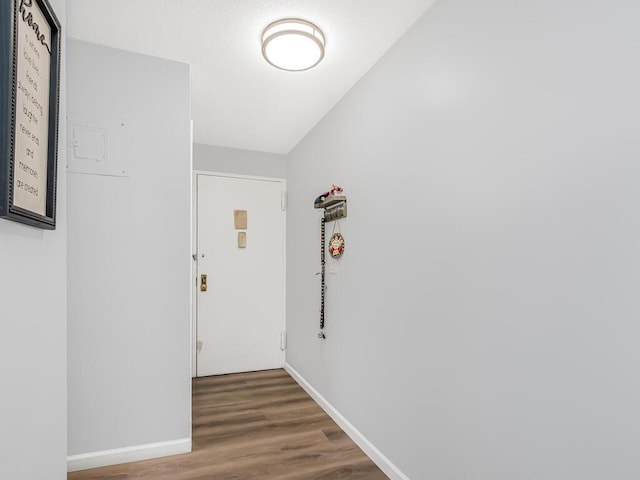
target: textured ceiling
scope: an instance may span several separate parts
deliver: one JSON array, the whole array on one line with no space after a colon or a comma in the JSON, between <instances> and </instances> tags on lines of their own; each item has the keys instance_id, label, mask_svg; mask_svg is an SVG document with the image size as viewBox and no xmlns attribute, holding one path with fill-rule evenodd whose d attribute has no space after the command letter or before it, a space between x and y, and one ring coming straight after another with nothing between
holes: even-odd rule
<instances>
[{"instance_id":1,"label":"textured ceiling","mask_svg":"<svg viewBox=\"0 0 640 480\"><path fill-rule=\"evenodd\" d=\"M192 114L194 122L194 141L198 143L278 153L288 153L388 49L432 4L435 0L68 0L67 35L73 38L192 64ZM326 38L326 57L316 68L303 72L284 72L272 67L262 59L260 40L263 29L271 22L284 17L297 17L313 21L324 31Z\"/></svg>"}]
</instances>

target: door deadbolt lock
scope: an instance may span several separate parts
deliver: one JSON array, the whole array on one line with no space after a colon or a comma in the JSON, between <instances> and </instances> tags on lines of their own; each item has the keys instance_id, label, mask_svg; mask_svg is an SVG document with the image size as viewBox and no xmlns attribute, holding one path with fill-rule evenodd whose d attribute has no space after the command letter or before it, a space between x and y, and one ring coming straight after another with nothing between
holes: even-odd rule
<instances>
[{"instance_id":1,"label":"door deadbolt lock","mask_svg":"<svg viewBox=\"0 0 640 480\"><path fill-rule=\"evenodd\" d=\"M207 290L207 275L205 274L201 274L200 279L200 289L202 292L206 292Z\"/></svg>"}]
</instances>

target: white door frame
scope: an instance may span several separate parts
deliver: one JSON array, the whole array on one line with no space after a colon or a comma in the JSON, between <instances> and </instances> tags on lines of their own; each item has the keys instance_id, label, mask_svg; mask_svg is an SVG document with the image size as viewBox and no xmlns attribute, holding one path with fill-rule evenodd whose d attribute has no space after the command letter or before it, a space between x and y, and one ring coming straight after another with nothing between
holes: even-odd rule
<instances>
[{"instance_id":1,"label":"white door frame","mask_svg":"<svg viewBox=\"0 0 640 480\"><path fill-rule=\"evenodd\" d=\"M285 310L285 316L284 323L286 332L286 264L287 260L286 237L287 184L286 179L277 177L268 177L218 172L202 170L193 170L192 199L192 256L193 260L192 277L192 323L191 328L192 332L191 353L192 351L191 368L191 378L197 377L197 364L198 298L199 287L198 282L198 253L197 249L198 243L198 185L197 178L199 175L273 182L282 184L284 193L283 203L285 214L283 230L284 249L283 262L283 280L284 288L283 290ZM286 348L285 350L285 361L286 359Z\"/></svg>"}]
</instances>

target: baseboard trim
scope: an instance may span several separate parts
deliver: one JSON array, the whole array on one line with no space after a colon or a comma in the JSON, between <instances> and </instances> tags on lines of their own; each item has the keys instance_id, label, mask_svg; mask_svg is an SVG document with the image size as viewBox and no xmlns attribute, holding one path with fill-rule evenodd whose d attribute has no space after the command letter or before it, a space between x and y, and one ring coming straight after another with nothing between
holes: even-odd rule
<instances>
[{"instance_id":1,"label":"baseboard trim","mask_svg":"<svg viewBox=\"0 0 640 480\"><path fill-rule=\"evenodd\" d=\"M73 455L67 457L67 471L70 472L137 461L150 459L179 454L188 453L192 451L192 442L190 437L176 440L156 443L146 444L123 448Z\"/></svg>"},{"instance_id":2,"label":"baseboard trim","mask_svg":"<svg viewBox=\"0 0 640 480\"><path fill-rule=\"evenodd\" d=\"M330 403L313 387L289 364L285 363L284 368L292 377L344 431L363 451L391 480L411 480L396 466L379 450L358 430Z\"/></svg>"}]
</instances>

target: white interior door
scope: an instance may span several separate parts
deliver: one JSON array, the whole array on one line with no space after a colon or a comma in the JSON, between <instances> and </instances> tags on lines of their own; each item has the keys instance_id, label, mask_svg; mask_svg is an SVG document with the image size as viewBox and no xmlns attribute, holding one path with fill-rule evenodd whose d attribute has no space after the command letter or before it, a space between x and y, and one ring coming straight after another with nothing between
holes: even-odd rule
<instances>
[{"instance_id":1,"label":"white interior door","mask_svg":"<svg viewBox=\"0 0 640 480\"><path fill-rule=\"evenodd\" d=\"M284 181L276 181L198 174L197 179L197 241L198 277L197 310L197 376L203 376L279 368L284 365L284 351L280 341L285 328L285 240ZM247 216L246 228L235 228L234 211L245 211ZM206 275L206 291L201 291L201 275ZM239 238L244 233L246 237L246 247L242 248Z\"/></svg>"}]
</instances>

